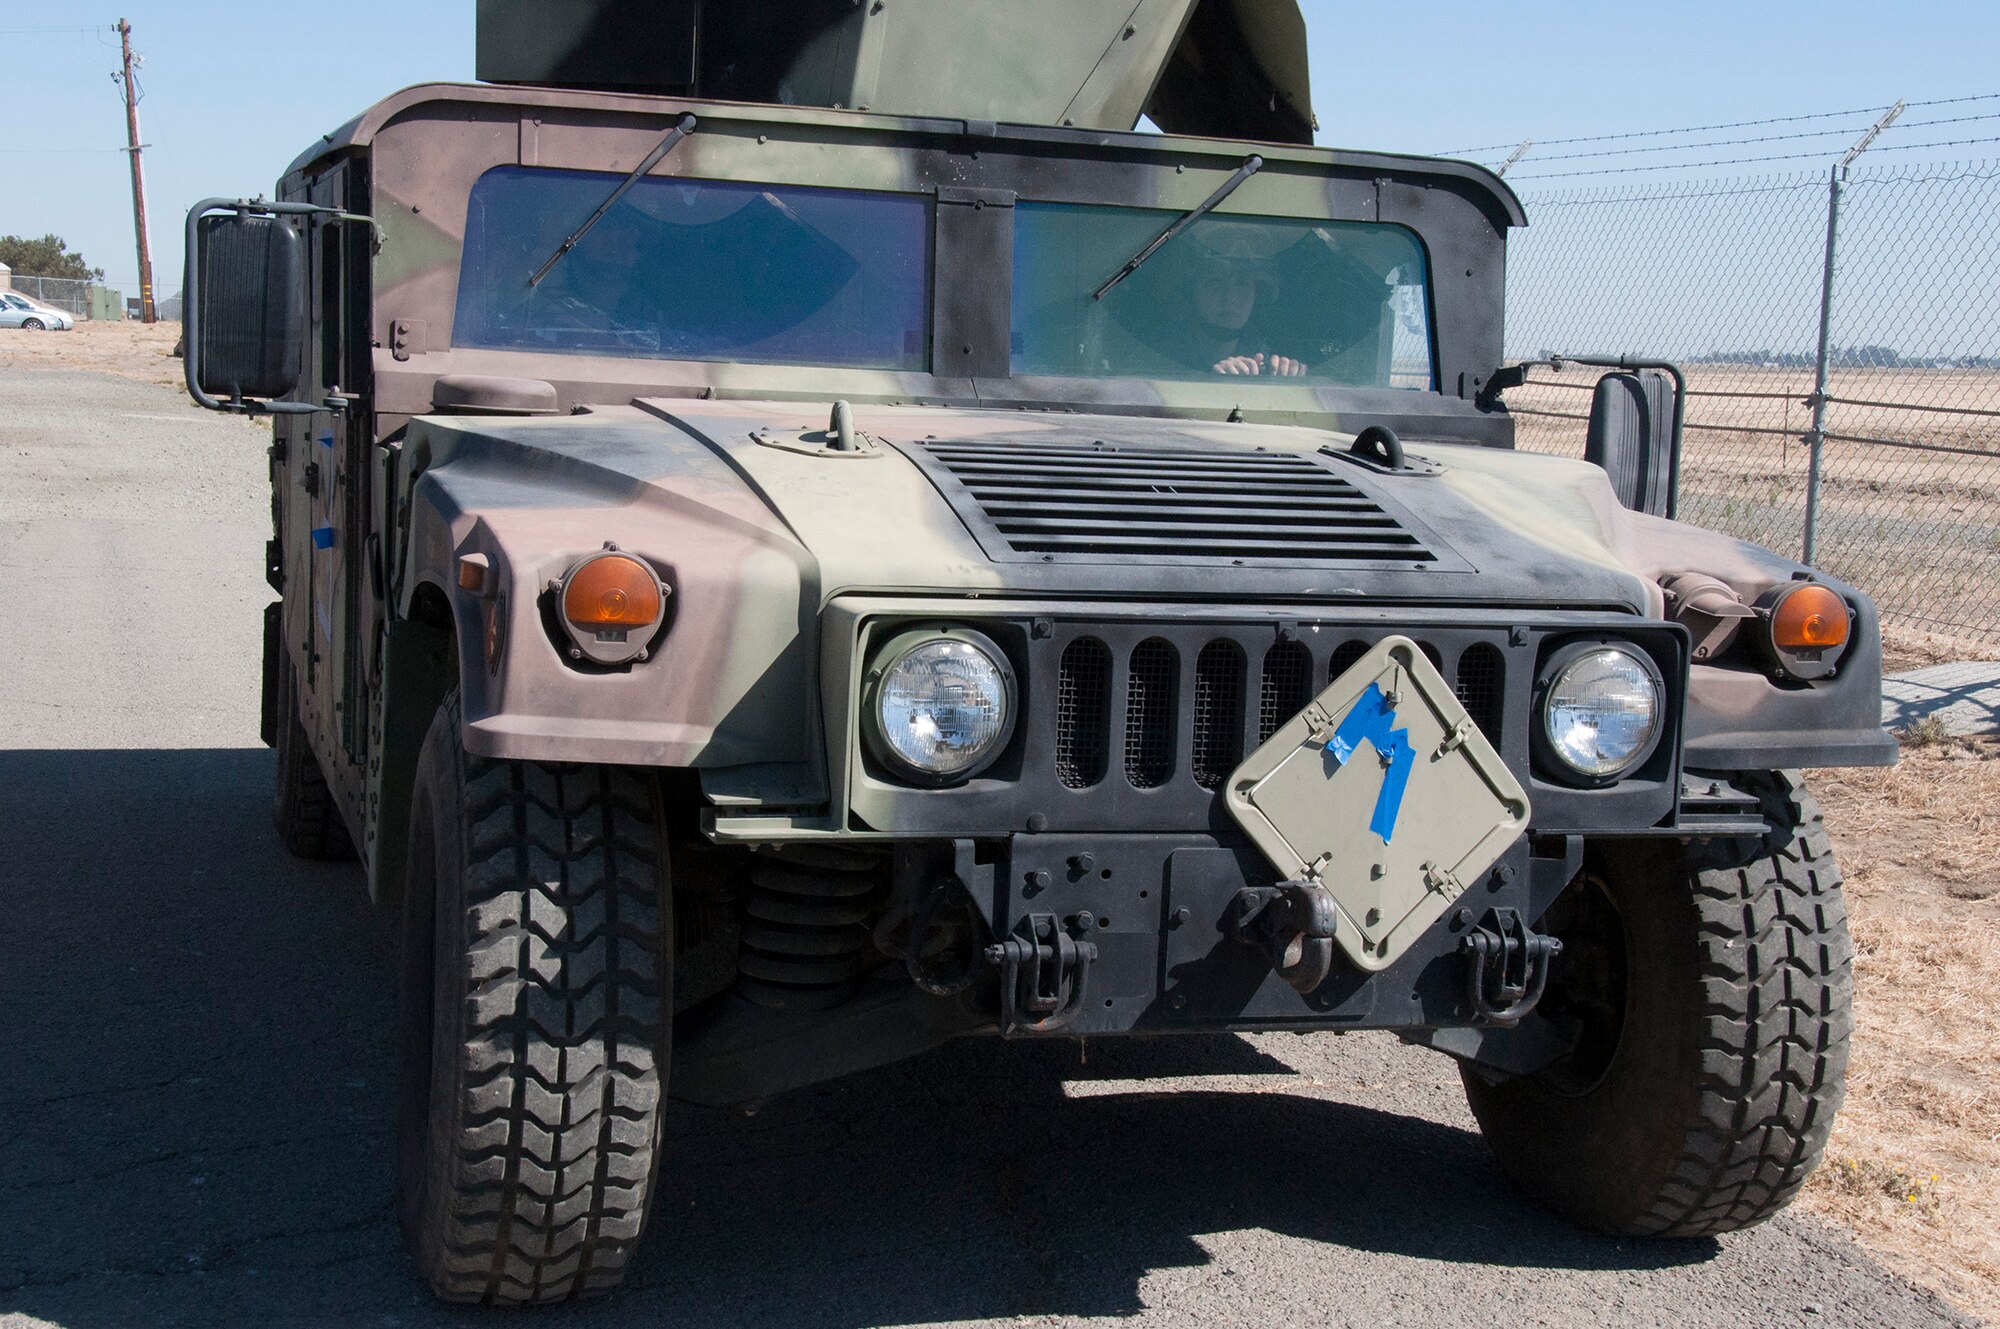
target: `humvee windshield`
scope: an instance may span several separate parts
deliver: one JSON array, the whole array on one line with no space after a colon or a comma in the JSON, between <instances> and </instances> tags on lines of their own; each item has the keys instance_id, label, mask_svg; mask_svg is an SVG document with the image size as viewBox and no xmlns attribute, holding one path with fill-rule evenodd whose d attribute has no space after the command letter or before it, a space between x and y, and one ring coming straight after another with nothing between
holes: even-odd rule
<instances>
[{"instance_id":1,"label":"humvee windshield","mask_svg":"<svg viewBox=\"0 0 2000 1329\"><path fill-rule=\"evenodd\" d=\"M1093 293L1178 215L1173 212L1102 206L1024 203L1016 207L1013 306L1015 373L1187 380L1235 375L1348 386L1431 388L1432 376L1424 252L1414 234L1398 226L1210 215L1194 223L1100 300Z\"/></svg>"},{"instance_id":2,"label":"humvee windshield","mask_svg":"<svg viewBox=\"0 0 2000 1329\"><path fill-rule=\"evenodd\" d=\"M502 166L481 176L470 196L453 341L464 347L697 360L777 363L920 372L929 368L932 204L921 194L660 177L639 181L534 288L527 279L620 182L615 174ZM1430 389L1433 377L1425 253L1413 232L1393 225L1209 215L1189 227L1100 300L1093 293L1179 214L1165 210L1023 201L1015 210L1010 357L1014 374L1182 380L1246 377L1277 383Z\"/></svg>"},{"instance_id":3,"label":"humvee windshield","mask_svg":"<svg viewBox=\"0 0 2000 1329\"><path fill-rule=\"evenodd\" d=\"M470 196L453 341L467 347L922 371L928 364L930 202L921 195L658 177L641 180L533 289L528 278L619 184L619 175L502 166L481 176Z\"/></svg>"}]
</instances>

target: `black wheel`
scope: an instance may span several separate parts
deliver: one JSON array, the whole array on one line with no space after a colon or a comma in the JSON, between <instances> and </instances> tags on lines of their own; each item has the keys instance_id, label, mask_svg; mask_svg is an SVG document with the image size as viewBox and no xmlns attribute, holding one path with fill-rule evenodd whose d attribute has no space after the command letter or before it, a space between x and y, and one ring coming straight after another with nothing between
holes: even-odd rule
<instances>
[{"instance_id":1,"label":"black wheel","mask_svg":"<svg viewBox=\"0 0 2000 1329\"><path fill-rule=\"evenodd\" d=\"M21 327L25 330L40 331L46 329L46 324L41 319L31 317L23 320Z\"/></svg>"},{"instance_id":2,"label":"black wheel","mask_svg":"<svg viewBox=\"0 0 2000 1329\"><path fill-rule=\"evenodd\" d=\"M1817 806L1795 771L1747 776L1773 829L1761 842L1696 842L1682 848L1628 841L1592 849L1584 873L1551 910L1543 926L1565 940L1541 1008L1547 1019L1581 1033L1575 1052L1536 1074L1492 1084L1468 1066L1462 1072L1472 1110L1501 1167L1527 1192L1568 1218L1593 1228L1626 1235L1700 1236L1752 1227L1785 1208L1819 1160L1843 1092L1852 1020L1851 952L1840 881Z\"/></svg>"},{"instance_id":3,"label":"black wheel","mask_svg":"<svg viewBox=\"0 0 2000 1329\"><path fill-rule=\"evenodd\" d=\"M296 857L315 860L343 860L355 857L351 836L335 803L323 771L299 716L295 677L288 662L279 667L281 696L276 730L273 823L285 848Z\"/></svg>"},{"instance_id":4,"label":"black wheel","mask_svg":"<svg viewBox=\"0 0 2000 1329\"><path fill-rule=\"evenodd\" d=\"M402 952L403 1037L397 1200L405 1238L434 1292L447 1301L498 1304L557 1301L613 1288L639 1240L655 1171L668 1042L666 869L657 786L647 775L626 769L485 760L463 753L456 692L441 707L422 748L413 804Z\"/></svg>"}]
</instances>

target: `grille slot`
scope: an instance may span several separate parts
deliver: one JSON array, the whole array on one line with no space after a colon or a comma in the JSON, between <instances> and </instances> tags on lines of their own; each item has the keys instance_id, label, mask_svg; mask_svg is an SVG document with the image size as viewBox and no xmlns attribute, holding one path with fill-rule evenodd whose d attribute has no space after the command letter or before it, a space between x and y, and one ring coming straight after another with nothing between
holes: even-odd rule
<instances>
[{"instance_id":1,"label":"grille slot","mask_svg":"<svg viewBox=\"0 0 2000 1329\"><path fill-rule=\"evenodd\" d=\"M1173 775L1178 655L1172 643L1157 637L1140 642L1132 653L1126 707L1124 766L1127 779L1136 788L1154 788L1165 784Z\"/></svg>"},{"instance_id":2,"label":"grille slot","mask_svg":"<svg viewBox=\"0 0 2000 1329\"><path fill-rule=\"evenodd\" d=\"M1289 563L1435 563L1437 555L1383 506L1346 478L1304 455L1054 444L994 444L931 440L915 445L975 503L1005 548L1017 556L1088 559L1271 560Z\"/></svg>"},{"instance_id":3,"label":"grille slot","mask_svg":"<svg viewBox=\"0 0 2000 1329\"><path fill-rule=\"evenodd\" d=\"M1328 682L1333 681L1359 661L1372 648L1372 643L1364 641L1352 640L1343 643L1333 651L1329 659Z\"/></svg>"},{"instance_id":4,"label":"grille slot","mask_svg":"<svg viewBox=\"0 0 2000 1329\"><path fill-rule=\"evenodd\" d=\"M1219 639L1205 645L1197 657L1194 685L1193 728L1191 763L1194 780L1204 788L1215 789L1240 762L1242 755L1242 724L1246 664L1244 652L1235 642Z\"/></svg>"},{"instance_id":5,"label":"grille slot","mask_svg":"<svg viewBox=\"0 0 2000 1329\"><path fill-rule=\"evenodd\" d=\"M1111 652L1105 644L1092 638L1079 638L1064 649L1059 665L1055 732L1057 774L1061 783L1068 788L1086 788L1099 782L1105 776L1109 749L1109 727L1111 696Z\"/></svg>"},{"instance_id":6,"label":"grille slot","mask_svg":"<svg viewBox=\"0 0 2000 1329\"><path fill-rule=\"evenodd\" d=\"M1501 719L1504 694L1504 662L1500 649L1489 643L1480 642L1468 647L1460 657L1454 687L1455 694L1471 718L1488 740L1498 746L1501 736Z\"/></svg>"},{"instance_id":7,"label":"grille slot","mask_svg":"<svg viewBox=\"0 0 2000 1329\"><path fill-rule=\"evenodd\" d=\"M1268 740L1277 729L1306 705L1313 695L1311 653L1302 641L1277 642L1267 650L1263 662L1259 701L1259 743Z\"/></svg>"}]
</instances>

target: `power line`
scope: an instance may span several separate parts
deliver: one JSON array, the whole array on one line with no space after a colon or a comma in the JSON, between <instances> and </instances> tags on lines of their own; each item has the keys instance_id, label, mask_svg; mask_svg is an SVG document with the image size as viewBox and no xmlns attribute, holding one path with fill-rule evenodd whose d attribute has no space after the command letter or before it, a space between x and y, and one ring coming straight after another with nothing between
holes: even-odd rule
<instances>
[{"instance_id":1,"label":"power line","mask_svg":"<svg viewBox=\"0 0 2000 1329\"><path fill-rule=\"evenodd\" d=\"M1575 137L1555 140L1540 140L1541 146L1559 146L1721 131L1864 115L1877 116L1883 108L1879 105L1840 111L1784 116L1709 125ZM2000 92L1907 102L1909 108L1953 105L1984 101L2000 100ZM1452 149L1435 155L1459 156L1510 149L1515 145L1510 142L1471 148Z\"/></svg>"}]
</instances>

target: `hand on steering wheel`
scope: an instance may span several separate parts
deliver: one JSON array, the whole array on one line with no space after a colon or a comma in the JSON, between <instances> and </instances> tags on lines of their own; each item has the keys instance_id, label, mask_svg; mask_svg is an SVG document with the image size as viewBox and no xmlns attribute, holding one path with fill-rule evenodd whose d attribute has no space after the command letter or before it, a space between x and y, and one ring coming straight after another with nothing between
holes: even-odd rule
<instances>
[{"instance_id":1,"label":"hand on steering wheel","mask_svg":"<svg viewBox=\"0 0 2000 1329\"><path fill-rule=\"evenodd\" d=\"M1217 374L1258 376L1265 375L1292 377L1302 376L1308 371L1304 362L1280 355L1267 356L1261 352L1251 356L1230 356L1218 361L1212 367Z\"/></svg>"}]
</instances>

